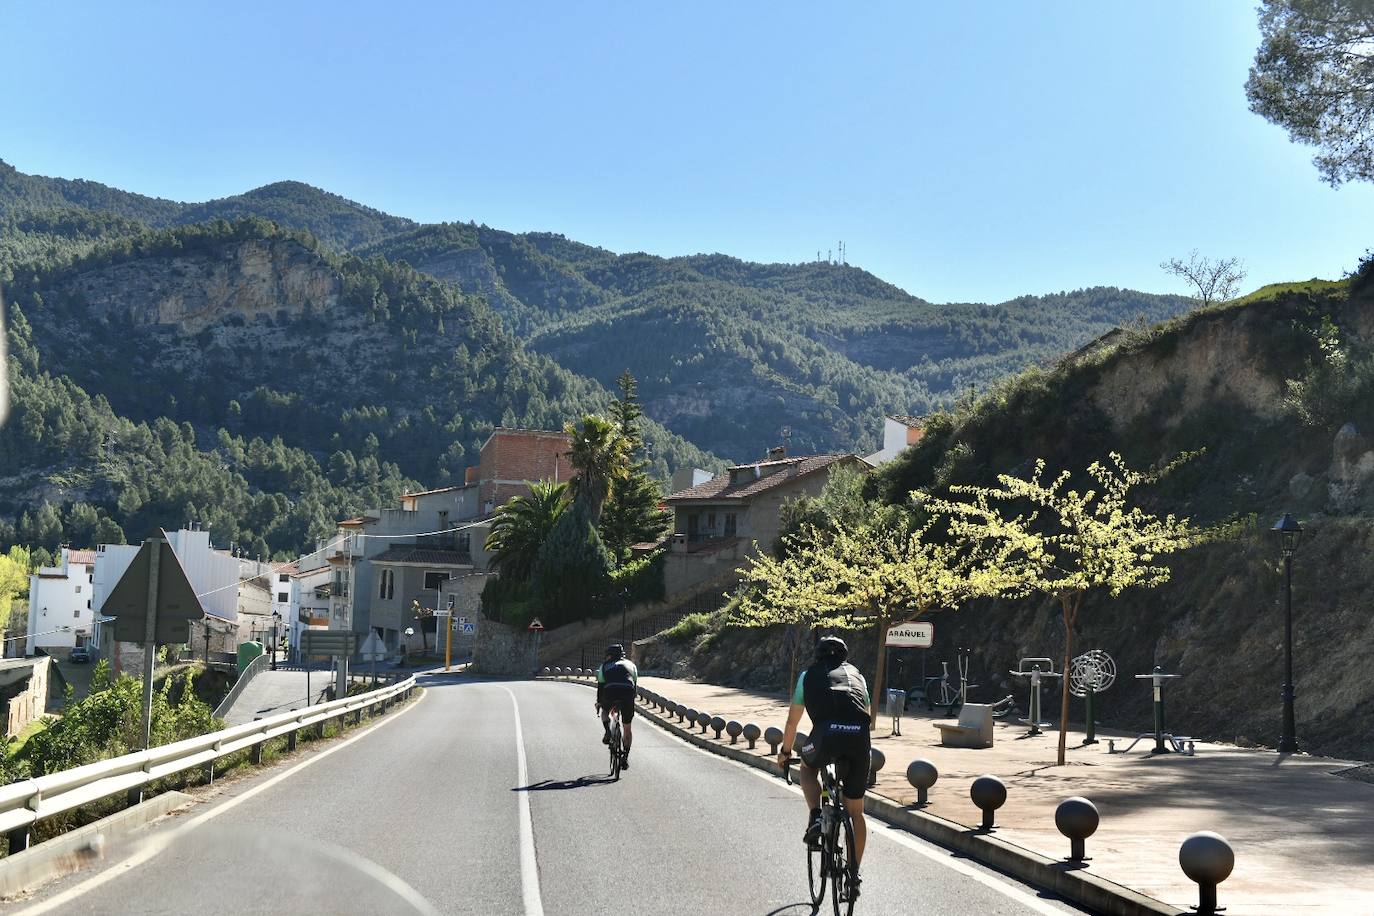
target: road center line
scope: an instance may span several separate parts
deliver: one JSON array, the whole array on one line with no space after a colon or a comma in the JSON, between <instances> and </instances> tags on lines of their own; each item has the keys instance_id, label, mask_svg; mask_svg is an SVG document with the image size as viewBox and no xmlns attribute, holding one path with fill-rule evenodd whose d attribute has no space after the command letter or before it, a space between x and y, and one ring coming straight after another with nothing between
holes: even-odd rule
<instances>
[{"instance_id":1,"label":"road center line","mask_svg":"<svg viewBox=\"0 0 1374 916\"><path fill-rule=\"evenodd\" d=\"M304 769L360 740L409 712L425 699L427 691L416 701L393 713L388 714L379 722L339 743L335 744L233 797L226 799L194 817L167 831L154 842L148 842L132 855L75 885L20 911L17 916L31 916L52 911L145 863L170 846L179 837L206 822L228 811Z\"/></svg>"},{"instance_id":2,"label":"road center line","mask_svg":"<svg viewBox=\"0 0 1374 916\"><path fill-rule=\"evenodd\" d=\"M543 916L543 912L529 802L529 792L523 790L528 784L527 762L525 753L518 701L513 691L503 686L503 690L511 697L514 713L515 741L517 756L517 780L522 790L517 792L519 819L519 840L523 903L526 916Z\"/></svg>"}]
</instances>

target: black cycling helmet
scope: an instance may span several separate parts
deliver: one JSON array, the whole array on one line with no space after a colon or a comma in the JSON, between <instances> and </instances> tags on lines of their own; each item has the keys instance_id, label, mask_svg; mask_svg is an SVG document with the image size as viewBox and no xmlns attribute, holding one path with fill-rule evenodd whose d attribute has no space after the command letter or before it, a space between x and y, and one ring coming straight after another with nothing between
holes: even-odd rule
<instances>
[{"instance_id":1,"label":"black cycling helmet","mask_svg":"<svg viewBox=\"0 0 1374 916\"><path fill-rule=\"evenodd\" d=\"M625 657L625 651L623 645L619 644L608 645L605 651L605 656L607 660L617 660Z\"/></svg>"},{"instance_id":2,"label":"black cycling helmet","mask_svg":"<svg viewBox=\"0 0 1374 916\"><path fill-rule=\"evenodd\" d=\"M838 637L828 636L820 639L816 646L816 655L819 660L836 664L845 660L848 654L848 649L846 643Z\"/></svg>"}]
</instances>

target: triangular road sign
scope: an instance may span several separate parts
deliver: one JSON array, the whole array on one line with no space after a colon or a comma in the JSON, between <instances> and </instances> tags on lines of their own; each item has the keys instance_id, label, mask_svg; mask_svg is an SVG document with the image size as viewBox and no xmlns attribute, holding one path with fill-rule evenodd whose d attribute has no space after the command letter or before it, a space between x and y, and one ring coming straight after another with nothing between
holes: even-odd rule
<instances>
[{"instance_id":1,"label":"triangular road sign","mask_svg":"<svg viewBox=\"0 0 1374 916\"><path fill-rule=\"evenodd\" d=\"M381 639L375 632L370 632L359 651L364 660L379 660L385 657L387 652L384 642Z\"/></svg>"},{"instance_id":2,"label":"triangular road sign","mask_svg":"<svg viewBox=\"0 0 1374 916\"><path fill-rule=\"evenodd\" d=\"M531 631L541 631L545 629L541 621L536 617L530 622L528 629Z\"/></svg>"},{"instance_id":3,"label":"triangular road sign","mask_svg":"<svg viewBox=\"0 0 1374 916\"><path fill-rule=\"evenodd\" d=\"M204 611L170 543L160 537L145 540L137 555L106 599L102 611L105 615L115 617L115 641L141 643L147 640L146 624L149 605L149 581L154 550L158 552L158 573L154 600L156 619L155 642L162 645L189 642L189 621L202 619Z\"/></svg>"}]
</instances>

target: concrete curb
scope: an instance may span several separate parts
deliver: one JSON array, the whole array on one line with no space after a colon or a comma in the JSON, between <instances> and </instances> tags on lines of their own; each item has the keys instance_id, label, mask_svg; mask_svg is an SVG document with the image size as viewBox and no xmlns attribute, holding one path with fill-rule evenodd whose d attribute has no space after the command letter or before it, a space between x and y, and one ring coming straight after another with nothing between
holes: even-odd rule
<instances>
[{"instance_id":1,"label":"concrete curb","mask_svg":"<svg viewBox=\"0 0 1374 916\"><path fill-rule=\"evenodd\" d=\"M49 881L75 871L104 855L99 846L109 849L112 842L122 839L159 818L194 801L193 797L178 791L168 791L82 827L73 830L0 860L0 899L8 899ZM95 849L92 845L98 836L102 838Z\"/></svg>"},{"instance_id":2,"label":"concrete curb","mask_svg":"<svg viewBox=\"0 0 1374 916\"><path fill-rule=\"evenodd\" d=\"M885 797L869 793L865 813L952 851L984 864L1026 883L1053 892L1068 901L1108 916L1180 916L1186 912L1060 860L1055 860L982 831L912 808L905 807ZM636 712L685 741L710 752L742 763L781 778L781 770L773 759L690 731L649 709L641 695ZM596 686L583 680L573 679L567 682Z\"/></svg>"}]
</instances>

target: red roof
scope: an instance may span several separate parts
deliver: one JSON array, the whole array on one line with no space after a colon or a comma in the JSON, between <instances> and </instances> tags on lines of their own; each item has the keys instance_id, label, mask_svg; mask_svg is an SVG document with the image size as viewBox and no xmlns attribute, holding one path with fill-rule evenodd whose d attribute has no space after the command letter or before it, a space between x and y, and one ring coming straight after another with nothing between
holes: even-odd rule
<instances>
[{"instance_id":1,"label":"red roof","mask_svg":"<svg viewBox=\"0 0 1374 916\"><path fill-rule=\"evenodd\" d=\"M861 460L852 455L821 455L788 458L732 467L729 473L714 478L697 486L670 495L663 500L669 504L700 500L746 500L763 492L797 480L844 460ZM756 467L767 473L756 479L751 473L732 484L734 472L751 470Z\"/></svg>"},{"instance_id":2,"label":"red roof","mask_svg":"<svg viewBox=\"0 0 1374 916\"><path fill-rule=\"evenodd\" d=\"M95 551L91 550L69 550L67 555L69 564L94 565L96 557Z\"/></svg>"}]
</instances>

